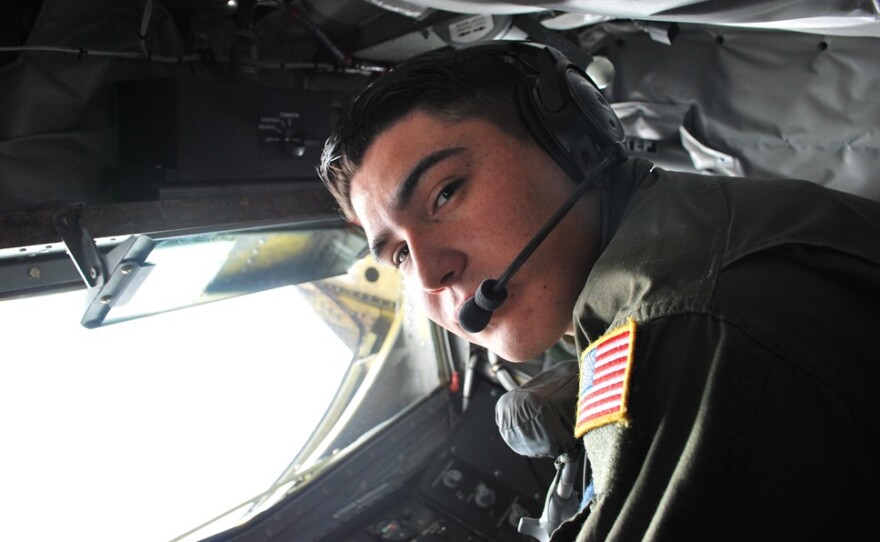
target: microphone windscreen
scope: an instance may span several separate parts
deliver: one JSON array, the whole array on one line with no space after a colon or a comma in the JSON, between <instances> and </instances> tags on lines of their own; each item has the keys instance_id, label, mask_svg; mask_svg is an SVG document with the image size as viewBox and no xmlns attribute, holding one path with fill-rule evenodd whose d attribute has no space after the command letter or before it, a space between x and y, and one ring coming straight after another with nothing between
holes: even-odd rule
<instances>
[{"instance_id":1,"label":"microphone windscreen","mask_svg":"<svg viewBox=\"0 0 880 542\"><path fill-rule=\"evenodd\" d=\"M487 311L496 311L503 303L507 297L507 290L503 286L496 291L497 280L491 279L485 279L480 284L474 296L475 302L479 307Z\"/></svg>"},{"instance_id":2,"label":"microphone windscreen","mask_svg":"<svg viewBox=\"0 0 880 542\"><path fill-rule=\"evenodd\" d=\"M477 333L485 329L491 319L492 313L478 306L474 297L471 297L463 304L458 314L458 321L463 330L469 333Z\"/></svg>"}]
</instances>

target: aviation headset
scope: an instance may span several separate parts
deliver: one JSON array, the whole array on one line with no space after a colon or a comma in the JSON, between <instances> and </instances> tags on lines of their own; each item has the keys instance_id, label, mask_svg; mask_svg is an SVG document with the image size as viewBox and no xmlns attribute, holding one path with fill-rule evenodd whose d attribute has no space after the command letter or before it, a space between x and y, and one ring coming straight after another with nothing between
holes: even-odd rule
<instances>
[{"instance_id":1,"label":"aviation headset","mask_svg":"<svg viewBox=\"0 0 880 542\"><path fill-rule=\"evenodd\" d=\"M610 152L618 164L626 158L625 135L621 122L598 88L582 68L572 62L555 48L532 42L502 40L470 47L467 49L494 52L509 58L524 72L525 78L518 91L518 105L526 126L539 143L569 175L577 181L581 180Z\"/></svg>"},{"instance_id":2,"label":"aviation headset","mask_svg":"<svg viewBox=\"0 0 880 542\"><path fill-rule=\"evenodd\" d=\"M498 41L469 48L506 55L524 70L525 76L518 90L517 101L525 124L537 141L566 172L578 183L577 189L542 227L497 279L488 278L483 280L473 296L462 305L457 316L460 326L470 333L478 333L488 325L494 311L502 305L507 297L506 284L589 187L603 184L598 179L607 169L624 161L627 156L624 131L616 114L587 74L556 49L535 43ZM602 213L602 246L607 245L607 213ZM603 202L607 200L608 191L602 190Z\"/></svg>"}]
</instances>

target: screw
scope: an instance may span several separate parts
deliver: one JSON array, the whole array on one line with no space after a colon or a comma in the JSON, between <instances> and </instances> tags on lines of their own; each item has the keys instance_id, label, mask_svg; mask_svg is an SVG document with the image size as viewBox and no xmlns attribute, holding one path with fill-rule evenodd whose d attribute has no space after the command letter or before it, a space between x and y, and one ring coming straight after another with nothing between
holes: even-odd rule
<instances>
[{"instance_id":1,"label":"screw","mask_svg":"<svg viewBox=\"0 0 880 542\"><path fill-rule=\"evenodd\" d=\"M123 275L127 275L131 273L133 270L133 266L130 264L126 264L120 270Z\"/></svg>"},{"instance_id":2,"label":"screw","mask_svg":"<svg viewBox=\"0 0 880 542\"><path fill-rule=\"evenodd\" d=\"M103 296L99 299L102 304L108 305L110 304L112 300L112 296L109 295Z\"/></svg>"},{"instance_id":3,"label":"screw","mask_svg":"<svg viewBox=\"0 0 880 542\"><path fill-rule=\"evenodd\" d=\"M31 267L28 271L28 275L30 279L39 279L41 276L41 271L39 267L33 266L35 267Z\"/></svg>"}]
</instances>

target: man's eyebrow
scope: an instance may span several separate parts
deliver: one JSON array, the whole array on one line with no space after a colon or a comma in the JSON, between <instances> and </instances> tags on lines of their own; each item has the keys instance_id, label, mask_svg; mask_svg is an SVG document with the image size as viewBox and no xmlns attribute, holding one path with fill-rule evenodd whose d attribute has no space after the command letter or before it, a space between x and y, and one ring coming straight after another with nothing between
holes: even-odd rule
<instances>
[{"instance_id":1,"label":"man's eyebrow","mask_svg":"<svg viewBox=\"0 0 880 542\"><path fill-rule=\"evenodd\" d=\"M401 184L396 189L392 202L392 206L396 209L400 210L408 205L417 186L425 172L441 161L464 150L464 147L451 147L438 150L422 158L412 169Z\"/></svg>"},{"instance_id":2,"label":"man's eyebrow","mask_svg":"<svg viewBox=\"0 0 880 542\"><path fill-rule=\"evenodd\" d=\"M382 255L383 251L389 240L389 236L386 234L379 234L374 238L370 244L370 250L376 260L380 261L384 261Z\"/></svg>"}]
</instances>

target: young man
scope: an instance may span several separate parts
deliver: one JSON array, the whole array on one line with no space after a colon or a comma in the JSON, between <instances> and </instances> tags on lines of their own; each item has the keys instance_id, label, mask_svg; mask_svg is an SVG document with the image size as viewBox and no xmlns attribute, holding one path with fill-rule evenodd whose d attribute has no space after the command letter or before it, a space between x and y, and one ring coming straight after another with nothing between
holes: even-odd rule
<instances>
[{"instance_id":1,"label":"young man","mask_svg":"<svg viewBox=\"0 0 880 542\"><path fill-rule=\"evenodd\" d=\"M581 359L581 387L575 433L583 439L593 476L582 511L556 531L553 540L781 540L859 537L873 529L871 491L880 484L880 462L875 459L880 441L880 363L872 345L880 328L880 205L801 181L763 181L702 176L662 171L640 158L627 160L581 198L507 284L509 296L481 332L466 332L456 317L483 279L497 277L578 186L565 165L555 161L522 120L518 102L525 73L507 55L466 50L417 56L376 81L349 108L326 147L320 173L348 219L363 227L376 257L400 269L409 285L416 286L432 319L449 330L510 360L530 360L567 334L574 336Z\"/></svg>"}]
</instances>

